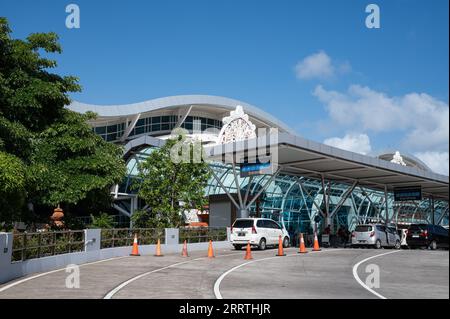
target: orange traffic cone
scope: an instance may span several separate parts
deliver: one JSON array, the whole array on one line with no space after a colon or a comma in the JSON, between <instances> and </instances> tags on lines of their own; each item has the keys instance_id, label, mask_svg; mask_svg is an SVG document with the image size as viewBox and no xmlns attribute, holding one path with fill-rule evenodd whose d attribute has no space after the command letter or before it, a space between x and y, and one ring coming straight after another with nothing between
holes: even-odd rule
<instances>
[{"instance_id":1,"label":"orange traffic cone","mask_svg":"<svg viewBox=\"0 0 450 319\"><path fill-rule=\"evenodd\" d=\"M182 257L188 257L187 245L187 241L185 239L182 252Z\"/></svg>"},{"instance_id":2,"label":"orange traffic cone","mask_svg":"<svg viewBox=\"0 0 450 319\"><path fill-rule=\"evenodd\" d=\"M300 233L300 244L298 253L307 253L307 251L305 247L305 241L304 243L303 233Z\"/></svg>"},{"instance_id":3,"label":"orange traffic cone","mask_svg":"<svg viewBox=\"0 0 450 319\"><path fill-rule=\"evenodd\" d=\"M276 256L286 256L285 252L284 254L282 239L281 234L279 237L278 250L278 252Z\"/></svg>"},{"instance_id":4,"label":"orange traffic cone","mask_svg":"<svg viewBox=\"0 0 450 319\"><path fill-rule=\"evenodd\" d=\"M215 257L214 254L212 243L211 239L209 242L208 253L208 258L213 258Z\"/></svg>"},{"instance_id":5,"label":"orange traffic cone","mask_svg":"<svg viewBox=\"0 0 450 319\"><path fill-rule=\"evenodd\" d=\"M249 241L246 248L246 253L244 257L244 260L249 260L253 259L252 256L251 251L251 247Z\"/></svg>"},{"instance_id":6,"label":"orange traffic cone","mask_svg":"<svg viewBox=\"0 0 450 319\"><path fill-rule=\"evenodd\" d=\"M161 246L160 239L158 239L156 249L156 254L154 256L158 257L162 257L163 256L161 252Z\"/></svg>"},{"instance_id":7,"label":"orange traffic cone","mask_svg":"<svg viewBox=\"0 0 450 319\"><path fill-rule=\"evenodd\" d=\"M130 255L131 256L140 256L138 249L138 243L137 234L135 234L133 244L132 251Z\"/></svg>"},{"instance_id":8,"label":"orange traffic cone","mask_svg":"<svg viewBox=\"0 0 450 319\"><path fill-rule=\"evenodd\" d=\"M319 243L316 231L314 234L314 243L312 252L313 251L321 251L320 246L319 248Z\"/></svg>"}]
</instances>

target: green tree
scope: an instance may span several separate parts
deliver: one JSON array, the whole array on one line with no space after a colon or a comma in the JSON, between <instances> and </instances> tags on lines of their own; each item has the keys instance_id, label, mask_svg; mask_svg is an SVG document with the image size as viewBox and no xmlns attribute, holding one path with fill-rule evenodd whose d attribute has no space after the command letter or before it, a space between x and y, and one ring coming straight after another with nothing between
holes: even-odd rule
<instances>
[{"instance_id":1,"label":"green tree","mask_svg":"<svg viewBox=\"0 0 450 319\"><path fill-rule=\"evenodd\" d=\"M204 191L210 176L209 168L207 163L203 161L197 162L193 160L194 156L194 145L188 141L184 134L180 134L176 139L168 139L163 147L153 150L145 160L139 166L139 182L135 183L133 187L138 188L138 195L143 200L149 209L144 212L137 212L132 220L139 227L177 227L181 225L183 221L182 216L183 211L194 208L201 209L206 203ZM181 144L188 145L189 153L189 162L178 162L173 160L174 150L177 154L174 155L181 155L182 149L174 147Z\"/></svg>"},{"instance_id":2,"label":"green tree","mask_svg":"<svg viewBox=\"0 0 450 319\"><path fill-rule=\"evenodd\" d=\"M25 169L24 165L20 159L13 155L0 151L0 230L11 228L11 222L15 219L20 217L20 212L17 211L18 207L24 206L26 193L25 192Z\"/></svg>"},{"instance_id":3,"label":"green tree","mask_svg":"<svg viewBox=\"0 0 450 319\"><path fill-rule=\"evenodd\" d=\"M114 224L114 217L105 213L101 213L98 217L94 216L91 214L90 216L92 221L89 227L91 228L95 228L106 229L113 228Z\"/></svg>"},{"instance_id":4,"label":"green tree","mask_svg":"<svg viewBox=\"0 0 450 319\"><path fill-rule=\"evenodd\" d=\"M72 112L64 107L70 103L69 93L81 90L77 78L70 76L60 76L49 71L57 66L56 61L48 58L49 53L62 53L56 33L34 33L23 40L10 38L11 31L6 18L0 17L0 183L0 205L0 222L8 222L33 217L29 213L27 207L34 207L34 211L46 217L51 213L51 208L60 203L65 210L75 211L80 208L98 206L94 209L108 206L110 186L121 181L125 172L125 166L121 158L122 152L120 148L104 141L91 130L86 121L94 119L95 114L91 113L83 115ZM8 209L3 209L3 201L7 201Z\"/></svg>"},{"instance_id":5,"label":"green tree","mask_svg":"<svg viewBox=\"0 0 450 319\"><path fill-rule=\"evenodd\" d=\"M33 193L36 203L51 206L55 206L61 203L75 204L91 195L95 195L98 190L108 192L111 186L122 181L125 174L125 167L122 157L122 149L116 145L107 142L93 132L87 121L95 118L95 114L89 112L82 115L65 109L63 119L37 135L33 143L33 150L30 168Z\"/></svg>"}]
</instances>

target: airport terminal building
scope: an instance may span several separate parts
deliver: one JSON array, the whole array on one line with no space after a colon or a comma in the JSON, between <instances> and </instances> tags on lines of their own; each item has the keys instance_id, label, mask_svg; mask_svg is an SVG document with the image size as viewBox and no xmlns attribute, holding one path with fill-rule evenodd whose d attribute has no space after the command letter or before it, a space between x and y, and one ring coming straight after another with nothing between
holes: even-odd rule
<instances>
[{"instance_id":1,"label":"airport terminal building","mask_svg":"<svg viewBox=\"0 0 450 319\"><path fill-rule=\"evenodd\" d=\"M234 219L241 216L259 216L282 220L290 231L311 232L316 222L322 230L328 223L335 230L342 227L352 231L357 224L371 222L393 223L401 225L420 222L448 225L449 207L448 201L449 187L449 177L435 173L418 159L405 153L392 150L370 156L353 153L302 138L280 120L256 107L241 101L223 97L200 95L186 95L160 98L130 105L92 105L74 102L68 108L81 113L92 111L98 114L97 119L89 123L97 134L109 142L123 145L128 174L122 184L113 187L114 207L120 214L128 218L143 205L130 185L136 177L139 163L155 148L160 147L176 128L182 128L188 131L191 138L201 140L207 155L213 160L210 165L213 173L205 192L209 199L209 203L204 212L190 211L185 216L187 222L207 221L210 226L230 226ZM229 163L223 160L226 155L246 154L250 144L261 148L261 143L247 143L253 140L263 140L267 149L275 149L277 154L277 165L268 173L246 175L239 171L243 166L238 162ZM268 130L276 128L278 133L276 141L259 136L261 129Z\"/></svg>"}]
</instances>

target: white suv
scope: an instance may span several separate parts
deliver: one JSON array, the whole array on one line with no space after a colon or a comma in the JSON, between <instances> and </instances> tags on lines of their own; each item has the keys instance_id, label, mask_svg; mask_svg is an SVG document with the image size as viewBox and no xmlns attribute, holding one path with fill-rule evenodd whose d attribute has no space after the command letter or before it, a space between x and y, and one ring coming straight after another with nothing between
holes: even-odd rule
<instances>
[{"instance_id":1,"label":"white suv","mask_svg":"<svg viewBox=\"0 0 450 319\"><path fill-rule=\"evenodd\" d=\"M260 250L264 250L268 246L276 246L279 241L279 236L281 236L283 243L283 247L289 247L290 238L288 233L285 228L273 220L264 218L240 218L236 219L231 229L231 233L230 240L237 251L248 243L252 246L257 246Z\"/></svg>"}]
</instances>

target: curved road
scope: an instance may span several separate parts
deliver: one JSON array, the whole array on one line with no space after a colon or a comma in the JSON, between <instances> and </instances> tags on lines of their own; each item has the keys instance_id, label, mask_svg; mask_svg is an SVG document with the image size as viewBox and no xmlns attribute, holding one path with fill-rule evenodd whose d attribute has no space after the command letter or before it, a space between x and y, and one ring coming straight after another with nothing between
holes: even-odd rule
<instances>
[{"instance_id":1,"label":"curved road","mask_svg":"<svg viewBox=\"0 0 450 319\"><path fill-rule=\"evenodd\" d=\"M265 298L338 298L342 299L357 298L449 298L449 258L448 251L410 251L356 249L326 249L319 252L310 252L306 254L297 254L295 248L288 248L286 257L274 257L276 250L252 251L254 259L250 262L243 260L244 251L238 252L231 250L216 251L216 258L212 259L205 258L206 252L192 252L190 258L183 258L178 255L167 255L161 258L151 256L125 257L80 266L80 289L65 288L65 281L68 274L64 270L56 271L36 277L33 275L0 285L0 298L182 298ZM380 270L380 288L374 288L372 292L363 285L368 274L365 267L370 264L376 264Z\"/></svg>"}]
</instances>

